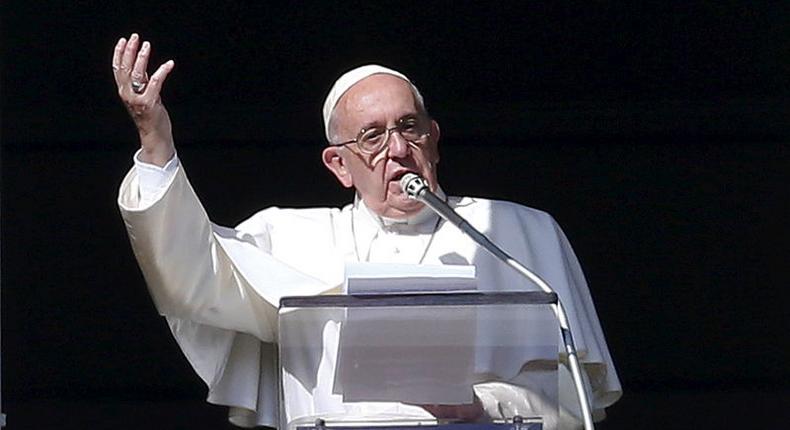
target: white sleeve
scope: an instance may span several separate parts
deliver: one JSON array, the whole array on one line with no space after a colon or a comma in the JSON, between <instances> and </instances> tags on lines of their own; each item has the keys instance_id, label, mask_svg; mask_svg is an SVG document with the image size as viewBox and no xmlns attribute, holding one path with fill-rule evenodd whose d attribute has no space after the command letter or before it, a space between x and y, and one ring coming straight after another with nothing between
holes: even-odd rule
<instances>
[{"instance_id":1,"label":"white sleeve","mask_svg":"<svg viewBox=\"0 0 790 430\"><path fill-rule=\"evenodd\" d=\"M248 333L265 342L275 341L277 322L277 306L282 295L317 294L332 288L324 282L308 275L274 258L267 249L262 249L249 230L243 231L219 226L210 222L205 210L193 190L181 166L176 166L175 173L163 187L161 195L148 205L142 201L140 171L133 167L123 180L119 191L118 202L133 250L157 308L162 315L228 330ZM262 235L268 235L268 226L262 220L257 227Z\"/></svg>"},{"instance_id":2,"label":"white sleeve","mask_svg":"<svg viewBox=\"0 0 790 430\"><path fill-rule=\"evenodd\" d=\"M138 182L140 201L141 205L148 206L152 203L160 198L164 193L176 172L179 165L179 160L175 153L163 168L149 163L144 162L140 159L141 149L135 153L133 158L138 177Z\"/></svg>"},{"instance_id":3,"label":"white sleeve","mask_svg":"<svg viewBox=\"0 0 790 430\"><path fill-rule=\"evenodd\" d=\"M209 387L209 402L233 406L231 420L236 423L276 426L278 409L277 396L276 348L271 344L277 340L277 306L282 295L317 294L330 288L323 282L304 274L273 257L270 252L268 225L263 219L246 222L246 229L225 228L211 223L176 157L163 168L140 163L135 156L135 165L125 177L119 190L118 203L131 244L157 310L167 318L171 331L193 368ZM256 241L256 233L262 238Z\"/></svg>"}]
</instances>

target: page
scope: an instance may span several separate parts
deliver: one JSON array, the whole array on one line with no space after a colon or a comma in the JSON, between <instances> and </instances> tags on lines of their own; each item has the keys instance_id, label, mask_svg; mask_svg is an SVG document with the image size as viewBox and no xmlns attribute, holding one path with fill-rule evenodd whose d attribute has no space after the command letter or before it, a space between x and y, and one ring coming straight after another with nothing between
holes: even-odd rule
<instances>
[{"instance_id":1,"label":"page","mask_svg":"<svg viewBox=\"0 0 790 430\"><path fill-rule=\"evenodd\" d=\"M475 267L471 265L419 265L375 263L355 263L346 263L345 282L345 287L344 291L348 294L372 294L403 293L472 292L477 290L477 284L475 274Z\"/></svg>"},{"instance_id":2,"label":"page","mask_svg":"<svg viewBox=\"0 0 790 430\"><path fill-rule=\"evenodd\" d=\"M475 365L476 313L474 307L413 307L350 308L342 325L334 393L342 393L345 402L370 401L383 401L419 404L464 404L473 402L472 379ZM477 290L474 266L387 264L354 263L346 266L346 291L350 294L426 293L446 293L473 292Z\"/></svg>"}]
</instances>

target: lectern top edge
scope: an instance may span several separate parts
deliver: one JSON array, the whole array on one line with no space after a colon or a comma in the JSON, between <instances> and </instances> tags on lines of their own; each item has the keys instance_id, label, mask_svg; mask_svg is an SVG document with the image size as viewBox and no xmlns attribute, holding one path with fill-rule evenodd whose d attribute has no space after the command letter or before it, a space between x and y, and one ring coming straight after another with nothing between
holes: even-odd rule
<instances>
[{"instance_id":1,"label":"lectern top edge","mask_svg":"<svg viewBox=\"0 0 790 430\"><path fill-rule=\"evenodd\" d=\"M553 304L557 303L557 293L548 293L540 291L530 291L528 292L490 292L444 293L408 293L349 295L296 296L284 297L280 300L280 308L313 308L322 307L359 308L405 306L463 306L486 305L530 305Z\"/></svg>"}]
</instances>

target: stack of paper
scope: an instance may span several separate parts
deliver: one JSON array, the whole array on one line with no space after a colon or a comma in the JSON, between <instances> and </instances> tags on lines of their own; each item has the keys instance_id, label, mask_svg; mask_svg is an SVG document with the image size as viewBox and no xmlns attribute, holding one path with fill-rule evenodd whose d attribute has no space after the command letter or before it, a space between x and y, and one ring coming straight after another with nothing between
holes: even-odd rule
<instances>
[{"instance_id":1,"label":"stack of paper","mask_svg":"<svg viewBox=\"0 0 790 430\"><path fill-rule=\"evenodd\" d=\"M346 319L341 325L339 354L334 392L343 394L344 401L392 401L419 404L470 404L474 398L472 388L475 363L475 350L477 321L474 307L412 307L377 307L348 309ZM350 294L426 293L452 293L476 291L475 266L379 264L355 263L346 266L346 291Z\"/></svg>"},{"instance_id":2,"label":"stack of paper","mask_svg":"<svg viewBox=\"0 0 790 430\"><path fill-rule=\"evenodd\" d=\"M475 275L475 267L471 265L420 265L365 263L346 263L346 278L344 291L348 294L369 294L435 292L469 292L478 290Z\"/></svg>"}]
</instances>

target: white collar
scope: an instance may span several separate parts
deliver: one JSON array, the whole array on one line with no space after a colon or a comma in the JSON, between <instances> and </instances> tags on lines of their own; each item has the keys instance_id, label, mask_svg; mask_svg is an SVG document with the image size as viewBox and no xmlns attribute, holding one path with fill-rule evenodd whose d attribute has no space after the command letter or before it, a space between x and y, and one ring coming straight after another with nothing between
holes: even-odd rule
<instances>
[{"instance_id":1,"label":"white collar","mask_svg":"<svg viewBox=\"0 0 790 430\"><path fill-rule=\"evenodd\" d=\"M409 234L427 234L434 231L438 216L430 207L424 206L419 212L407 218L401 219L396 219L381 217L368 208L357 192L354 200L353 215L361 221L359 224L365 224L367 228L359 226L366 229L372 228L376 231L381 230ZM446 195L438 185L435 194L443 200L447 199Z\"/></svg>"},{"instance_id":2,"label":"white collar","mask_svg":"<svg viewBox=\"0 0 790 430\"><path fill-rule=\"evenodd\" d=\"M381 234L391 233L401 236L422 236L427 240L426 252L439 225L440 217L426 206L421 209L417 214L408 218L398 220L385 218L376 214L365 205L357 193L351 212L351 228L356 256L359 261L367 261L369 257L370 247L373 241ZM441 199L446 200L446 195L438 186L436 193Z\"/></svg>"}]
</instances>

